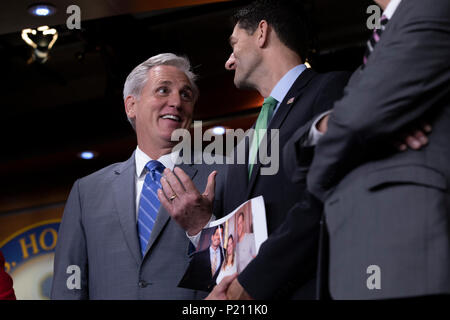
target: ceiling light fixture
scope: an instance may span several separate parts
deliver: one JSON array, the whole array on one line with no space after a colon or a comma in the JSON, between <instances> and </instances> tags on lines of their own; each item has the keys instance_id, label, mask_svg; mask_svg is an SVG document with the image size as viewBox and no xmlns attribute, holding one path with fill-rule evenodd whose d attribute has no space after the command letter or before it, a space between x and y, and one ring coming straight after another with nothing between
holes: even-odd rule
<instances>
[{"instance_id":1,"label":"ceiling light fixture","mask_svg":"<svg viewBox=\"0 0 450 320\"><path fill-rule=\"evenodd\" d=\"M44 17L47 16L53 15L56 11L56 7L51 4L45 3L41 3L39 4L34 4L29 7L28 6L28 11L31 15Z\"/></svg>"},{"instance_id":2,"label":"ceiling light fixture","mask_svg":"<svg viewBox=\"0 0 450 320\"><path fill-rule=\"evenodd\" d=\"M58 38L58 33L56 29L46 26L42 26L35 29L28 28L22 30L21 38L33 49L32 55L28 63L36 61L40 63L44 63L48 60L48 56L49 52Z\"/></svg>"},{"instance_id":3,"label":"ceiling light fixture","mask_svg":"<svg viewBox=\"0 0 450 320\"><path fill-rule=\"evenodd\" d=\"M79 153L79 157L86 160L90 160L94 158L95 157L95 153L91 151L82 151L84 152Z\"/></svg>"},{"instance_id":4,"label":"ceiling light fixture","mask_svg":"<svg viewBox=\"0 0 450 320\"><path fill-rule=\"evenodd\" d=\"M214 135L221 135L225 134L226 130L223 126L217 126L213 128L212 127L212 131Z\"/></svg>"}]
</instances>

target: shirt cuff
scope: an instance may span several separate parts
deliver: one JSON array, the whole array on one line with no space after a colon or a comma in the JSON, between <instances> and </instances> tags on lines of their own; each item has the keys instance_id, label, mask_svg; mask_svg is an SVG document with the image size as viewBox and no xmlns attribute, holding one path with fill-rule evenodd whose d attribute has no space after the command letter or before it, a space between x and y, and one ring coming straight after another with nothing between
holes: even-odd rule
<instances>
[{"instance_id":1,"label":"shirt cuff","mask_svg":"<svg viewBox=\"0 0 450 320\"><path fill-rule=\"evenodd\" d=\"M311 146L315 146L324 134L317 129L317 123L324 117L332 112L332 110L329 110L319 115L313 123L309 132L308 137L304 142L303 145L304 147Z\"/></svg>"},{"instance_id":2,"label":"shirt cuff","mask_svg":"<svg viewBox=\"0 0 450 320\"><path fill-rule=\"evenodd\" d=\"M187 232L186 231L186 235L195 247L196 249L198 245L200 240L201 232L201 231L196 234L197 235L189 236ZM203 229L207 228L211 222L215 221L215 216L213 215L211 215L211 217L207 224L203 227Z\"/></svg>"}]
</instances>

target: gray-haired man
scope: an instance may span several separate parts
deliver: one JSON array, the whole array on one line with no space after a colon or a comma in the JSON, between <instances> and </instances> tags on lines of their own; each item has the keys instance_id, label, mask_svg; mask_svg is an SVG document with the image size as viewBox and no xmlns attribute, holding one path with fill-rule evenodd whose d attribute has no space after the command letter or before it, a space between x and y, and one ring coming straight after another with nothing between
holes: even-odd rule
<instances>
[{"instance_id":1,"label":"gray-haired man","mask_svg":"<svg viewBox=\"0 0 450 320\"><path fill-rule=\"evenodd\" d=\"M75 182L66 205L60 229L55 259L52 299L196 299L205 297L205 293L176 287L188 264L189 241L181 227L174 223L159 202L156 194L164 168L174 169L178 154L171 151L178 142L170 140L173 130L190 127L195 102L198 96L198 90L194 82L195 76L190 70L190 64L186 58L167 53L154 56L136 67L129 75L124 86L124 101L126 114L136 132L138 145L132 156L125 162L113 164ZM215 188L212 183L217 173L212 166L181 164L180 168L190 177L198 190L205 190L206 180L210 181L209 187Z\"/></svg>"}]
</instances>

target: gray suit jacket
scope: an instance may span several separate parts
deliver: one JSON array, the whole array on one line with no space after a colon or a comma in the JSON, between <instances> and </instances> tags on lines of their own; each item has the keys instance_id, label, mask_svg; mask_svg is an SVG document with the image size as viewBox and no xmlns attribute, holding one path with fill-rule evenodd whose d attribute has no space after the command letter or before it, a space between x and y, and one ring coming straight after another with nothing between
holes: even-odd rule
<instances>
[{"instance_id":1,"label":"gray suit jacket","mask_svg":"<svg viewBox=\"0 0 450 320\"><path fill-rule=\"evenodd\" d=\"M328 131L318 143L307 180L309 190L323 201L330 240L330 291L333 298L342 299L391 298L450 293L450 58L450 2L446 0L403 0L380 38L364 69L356 71L345 91L344 98L336 103L328 124ZM416 126L420 120L431 122L433 129L427 146L419 151L410 150L403 152L387 149L394 139L395 134L405 130L412 124ZM376 273L379 277L381 289L368 289L375 283ZM371 271L372 265L378 266L380 273Z\"/></svg>"},{"instance_id":2,"label":"gray suit jacket","mask_svg":"<svg viewBox=\"0 0 450 320\"><path fill-rule=\"evenodd\" d=\"M189 241L184 231L168 214L165 209L161 206L143 259L141 256L136 224L135 185L135 162L134 155L126 161L111 165L75 182L67 202L59 232L59 237L55 255L52 299L203 299L207 293L176 287L188 265L189 257ZM191 178L199 190L204 190L208 175L217 168L214 165L179 165ZM81 273L81 289L68 289L67 282L74 284L73 271L66 273L69 265L79 266ZM221 188L223 173L218 171L216 188Z\"/></svg>"}]
</instances>

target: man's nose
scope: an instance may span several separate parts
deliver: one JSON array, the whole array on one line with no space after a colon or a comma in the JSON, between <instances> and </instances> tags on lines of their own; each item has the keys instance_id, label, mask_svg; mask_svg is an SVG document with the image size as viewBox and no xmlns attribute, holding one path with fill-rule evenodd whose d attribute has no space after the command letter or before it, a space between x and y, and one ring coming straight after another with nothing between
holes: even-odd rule
<instances>
[{"instance_id":1,"label":"man's nose","mask_svg":"<svg viewBox=\"0 0 450 320\"><path fill-rule=\"evenodd\" d=\"M180 93L176 92L173 92L169 97L169 106L177 108L181 108L181 97Z\"/></svg>"},{"instance_id":2,"label":"man's nose","mask_svg":"<svg viewBox=\"0 0 450 320\"><path fill-rule=\"evenodd\" d=\"M228 70L234 70L235 68L235 60L234 53L231 53L230 57L228 59L225 64L225 68Z\"/></svg>"}]
</instances>

